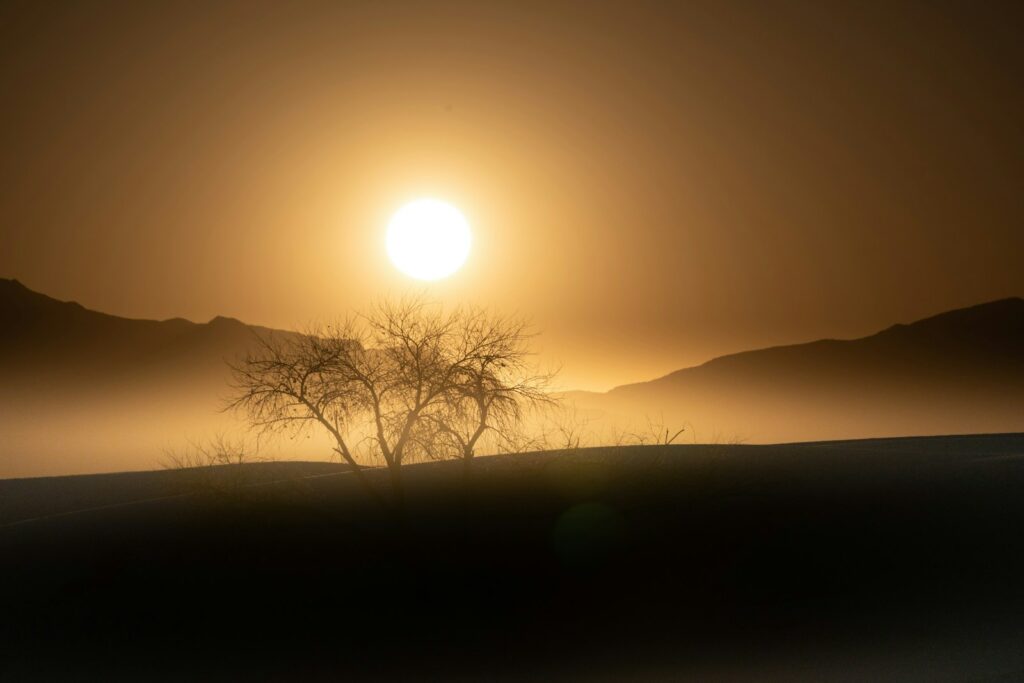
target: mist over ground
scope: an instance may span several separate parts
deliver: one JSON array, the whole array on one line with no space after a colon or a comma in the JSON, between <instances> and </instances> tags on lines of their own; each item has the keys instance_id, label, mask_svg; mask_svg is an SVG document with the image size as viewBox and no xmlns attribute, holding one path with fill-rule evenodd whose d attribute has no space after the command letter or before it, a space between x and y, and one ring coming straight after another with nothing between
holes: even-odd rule
<instances>
[{"instance_id":1,"label":"mist over ground","mask_svg":"<svg viewBox=\"0 0 1024 683\"><path fill-rule=\"evenodd\" d=\"M526 426L532 448L657 443L683 429L676 442L765 443L912 435L1024 431L1024 299L1006 299L938 315L857 340L827 340L729 355L652 381L618 387L606 393L568 392L559 408L531 417ZM332 446L320 429L257 440L240 415L224 410L232 393L230 365L257 348L260 337L289 339L293 332L254 327L224 316L201 324L178 319L165 321L132 320L99 313L31 291L16 281L0 281L0 317L4 332L0 340L0 478L151 469L161 467L167 450L183 450L189 442L223 434L248 441L256 457L293 460L330 459Z\"/></svg>"}]
</instances>

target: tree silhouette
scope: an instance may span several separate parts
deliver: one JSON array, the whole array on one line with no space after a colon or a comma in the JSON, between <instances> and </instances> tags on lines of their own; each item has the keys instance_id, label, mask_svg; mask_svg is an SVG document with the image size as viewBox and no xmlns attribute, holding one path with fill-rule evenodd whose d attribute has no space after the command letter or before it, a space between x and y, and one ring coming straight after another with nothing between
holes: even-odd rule
<instances>
[{"instance_id":1,"label":"tree silhouette","mask_svg":"<svg viewBox=\"0 0 1024 683\"><path fill-rule=\"evenodd\" d=\"M462 459L468 472L481 440L489 434L497 443L515 443L523 433L525 416L530 409L552 405L554 400L548 391L554 373L539 372L529 363L532 356L530 344L535 335L524 320L500 316L483 309L467 309L457 316L457 327L450 356L459 360L451 366L455 371L452 384L438 408L425 414L422 423L421 437L424 449L438 455Z\"/></svg>"},{"instance_id":2,"label":"tree silhouette","mask_svg":"<svg viewBox=\"0 0 1024 683\"><path fill-rule=\"evenodd\" d=\"M405 503L401 467L411 457L459 457L469 465L484 434L492 432L499 438L512 436L522 425L525 407L551 402L545 391L550 375L531 372L528 362L531 335L523 322L476 309L446 310L420 298L380 301L364 313L340 323L313 327L295 338L262 338L257 350L233 368L235 394L228 406L245 412L252 426L263 432L299 431L316 426L326 431L333 439L335 452L374 495L354 446L367 443L388 469L394 501L400 507Z\"/></svg>"}]
</instances>

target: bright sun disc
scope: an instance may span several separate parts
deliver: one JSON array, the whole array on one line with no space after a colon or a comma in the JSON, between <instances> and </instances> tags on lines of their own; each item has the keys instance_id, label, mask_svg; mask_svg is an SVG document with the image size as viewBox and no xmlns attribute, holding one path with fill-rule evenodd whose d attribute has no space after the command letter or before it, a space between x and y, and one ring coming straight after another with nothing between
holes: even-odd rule
<instances>
[{"instance_id":1,"label":"bright sun disc","mask_svg":"<svg viewBox=\"0 0 1024 683\"><path fill-rule=\"evenodd\" d=\"M386 245L389 258L398 269L410 277L422 280L436 280L452 274L464 264L470 250L471 234L468 222L458 209L447 203L432 199L420 199L405 205L392 217L387 229Z\"/></svg>"}]
</instances>

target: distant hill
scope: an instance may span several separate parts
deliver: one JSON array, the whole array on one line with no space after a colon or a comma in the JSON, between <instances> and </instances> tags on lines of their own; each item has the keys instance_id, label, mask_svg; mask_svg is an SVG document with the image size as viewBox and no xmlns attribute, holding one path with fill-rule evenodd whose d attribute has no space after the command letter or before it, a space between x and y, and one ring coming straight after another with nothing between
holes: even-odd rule
<instances>
[{"instance_id":1,"label":"distant hill","mask_svg":"<svg viewBox=\"0 0 1024 683\"><path fill-rule=\"evenodd\" d=\"M219 413L228 390L229 369L227 362L245 355L262 337L288 337L292 332L248 325L231 318L217 317L204 324L177 318L163 321L128 319L90 310L75 302L63 302L31 290L16 280L0 279L0 438L0 477L153 468L165 448L176 446L187 438L200 438L236 427L230 416Z\"/></svg>"},{"instance_id":2,"label":"distant hill","mask_svg":"<svg viewBox=\"0 0 1024 683\"><path fill-rule=\"evenodd\" d=\"M760 442L852 438L914 434L938 434L1018 431L1024 429L1024 299L1010 298L944 313L906 325L896 325L871 336L852 340L829 340L750 351L716 358L700 366L680 370L653 381L620 386L604 394L577 392L569 396L592 416L602 416L622 424L645 425L648 418L675 428L689 423L700 440L746 440Z\"/></svg>"},{"instance_id":3,"label":"distant hill","mask_svg":"<svg viewBox=\"0 0 1024 683\"><path fill-rule=\"evenodd\" d=\"M0 279L0 366L9 377L30 376L36 383L43 377L57 376L63 381L69 371L88 377L109 379L161 372L181 378L216 369L219 374L226 360L243 353L256 343L257 336L290 335L294 333L245 324L235 319L217 316L205 324L178 318L160 321L123 318L86 309L76 302L59 301L29 289L16 280Z\"/></svg>"}]
</instances>

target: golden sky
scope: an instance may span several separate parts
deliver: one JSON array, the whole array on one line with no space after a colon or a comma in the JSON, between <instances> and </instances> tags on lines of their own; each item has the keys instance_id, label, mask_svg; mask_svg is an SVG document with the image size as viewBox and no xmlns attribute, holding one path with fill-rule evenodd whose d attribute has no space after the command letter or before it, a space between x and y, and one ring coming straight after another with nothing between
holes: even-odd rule
<instances>
[{"instance_id":1,"label":"golden sky","mask_svg":"<svg viewBox=\"0 0 1024 683\"><path fill-rule=\"evenodd\" d=\"M364 3L71 3L5 2L0 10L0 272L42 292L123 316L206 320L219 313L270 326L295 327L364 305L375 296L413 286L386 261L383 230L394 211L409 199L431 195L460 207L474 228L474 248L463 270L425 289L445 301L472 301L530 315L541 330L544 357L562 364L565 385L589 389L649 378L725 352L825 336L853 336L957 306L1024 293L1024 105L1020 14L969 3L715 2L685 3L370 2Z\"/></svg>"}]
</instances>

